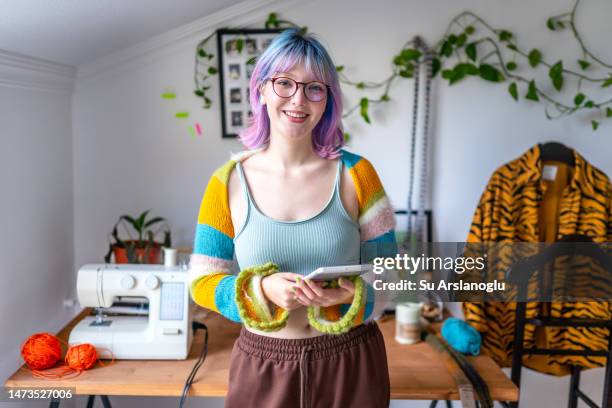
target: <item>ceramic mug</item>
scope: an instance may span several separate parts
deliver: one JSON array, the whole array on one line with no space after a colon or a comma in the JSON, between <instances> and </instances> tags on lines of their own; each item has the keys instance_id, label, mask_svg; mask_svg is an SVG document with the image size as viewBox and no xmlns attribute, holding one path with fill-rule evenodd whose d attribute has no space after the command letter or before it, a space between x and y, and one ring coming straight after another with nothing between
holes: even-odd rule
<instances>
[{"instance_id":1,"label":"ceramic mug","mask_svg":"<svg viewBox=\"0 0 612 408\"><path fill-rule=\"evenodd\" d=\"M396 305L396 329L395 340L401 344L414 344L421 341L421 320L423 303L409 302L404 302Z\"/></svg>"}]
</instances>

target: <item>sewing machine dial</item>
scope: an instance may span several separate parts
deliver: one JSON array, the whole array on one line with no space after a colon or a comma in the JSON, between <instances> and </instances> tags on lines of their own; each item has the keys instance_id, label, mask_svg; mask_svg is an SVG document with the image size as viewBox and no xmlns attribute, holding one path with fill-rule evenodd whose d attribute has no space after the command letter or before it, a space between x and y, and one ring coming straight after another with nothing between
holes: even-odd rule
<instances>
[{"instance_id":1,"label":"sewing machine dial","mask_svg":"<svg viewBox=\"0 0 612 408\"><path fill-rule=\"evenodd\" d=\"M124 289L128 290L134 288L136 281L134 277L132 275L126 274L121 278L120 283L121 287Z\"/></svg>"},{"instance_id":2,"label":"sewing machine dial","mask_svg":"<svg viewBox=\"0 0 612 408\"><path fill-rule=\"evenodd\" d=\"M146 277L145 284L148 288L152 290L156 289L159 285L159 278L156 276L152 274Z\"/></svg>"}]
</instances>

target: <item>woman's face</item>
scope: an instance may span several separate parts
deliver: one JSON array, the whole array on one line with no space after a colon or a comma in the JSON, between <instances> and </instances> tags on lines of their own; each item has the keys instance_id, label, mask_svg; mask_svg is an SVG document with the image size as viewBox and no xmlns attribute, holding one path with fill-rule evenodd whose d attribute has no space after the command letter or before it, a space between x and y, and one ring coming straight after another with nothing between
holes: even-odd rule
<instances>
[{"instance_id":1,"label":"woman's face","mask_svg":"<svg viewBox=\"0 0 612 408\"><path fill-rule=\"evenodd\" d=\"M274 91L272 79L277 78L289 78L297 82L308 83L318 80L306 71L302 65L297 64L287 72L275 72L264 85L261 93L263 101L266 105L267 112L270 119L271 137L275 134L286 137L293 138L310 137L314 128L324 113L327 101L327 88L323 83L311 85L309 91L310 99L319 99L315 95L324 96L322 100L314 102L307 98L304 91L304 85L299 84L297 90L292 97L281 97ZM276 89L282 91L282 87L290 87L290 81L282 79L276 79ZM319 85L323 85L321 90Z\"/></svg>"}]
</instances>

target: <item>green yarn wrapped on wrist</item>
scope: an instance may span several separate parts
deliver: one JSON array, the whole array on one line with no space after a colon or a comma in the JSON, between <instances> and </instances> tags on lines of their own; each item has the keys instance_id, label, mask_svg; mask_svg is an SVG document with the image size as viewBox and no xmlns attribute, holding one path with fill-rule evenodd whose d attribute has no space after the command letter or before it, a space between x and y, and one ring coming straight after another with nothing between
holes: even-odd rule
<instances>
[{"instance_id":1,"label":"green yarn wrapped on wrist","mask_svg":"<svg viewBox=\"0 0 612 408\"><path fill-rule=\"evenodd\" d=\"M348 332L353 327L355 319L365 302L364 290L365 286L363 280L359 277L347 278L355 284L355 291L352 304L347 312L337 321L328 321L321 316L320 307L316 306L308 306L308 319L311 326L322 333L331 334L340 334Z\"/></svg>"},{"instance_id":2,"label":"green yarn wrapped on wrist","mask_svg":"<svg viewBox=\"0 0 612 408\"><path fill-rule=\"evenodd\" d=\"M286 310L275 306L272 312L261 288L261 279L278 271L278 266L270 262L263 265L245 269L238 274L235 284L235 291L237 308L240 316L245 325L251 328L263 331L277 331L284 327L288 318L289 312Z\"/></svg>"}]
</instances>

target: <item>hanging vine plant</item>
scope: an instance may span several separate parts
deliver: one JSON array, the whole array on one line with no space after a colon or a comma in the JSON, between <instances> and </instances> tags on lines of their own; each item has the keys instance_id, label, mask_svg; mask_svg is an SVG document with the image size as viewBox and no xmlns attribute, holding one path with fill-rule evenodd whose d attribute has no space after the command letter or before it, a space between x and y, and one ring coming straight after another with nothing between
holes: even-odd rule
<instances>
[{"instance_id":1,"label":"hanging vine plant","mask_svg":"<svg viewBox=\"0 0 612 408\"><path fill-rule=\"evenodd\" d=\"M473 12L465 10L451 20L443 36L436 44L433 51L432 70L433 78L438 74L452 86L467 78L472 77L495 83L509 82L507 89L509 96L517 101L524 99L534 103L545 103L545 116L549 119L556 119L586 111L591 114L591 127L596 131L602 120L612 118L612 94L609 99L597 100L590 96L598 90L612 89L612 64L606 62L588 49L575 23L576 14L581 0L575 0L572 11L548 18L545 25L552 31L570 30L581 49L581 55L575 59L579 70L569 69L562 59L551 63L542 50L535 48L530 49L520 46L514 33L508 30L495 28ZM395 80L412 78L416 69L426 57L415 45L415 40L409 40L391 60L392 73L381 82L365 81L353 81L345 75L343 64L336 67L340 80L344 85L354 87L359 90L382 90L378 98L363 97L356 103L345 110L343 117L347 117L357 111L366 123L371 123L369 112L372 105L390 102L389 92ZM206 82L217 73L217 67L211 64L214 54L205 50L208 42L214 36L214 32L199 43L196 50L195 89L194 93L204 101L205 110L213 105L206 92L211 88ZM284 28L297 27L306 33L307 29L287 20L279 20L277 13L270 13L265 23L265 28ZM547 81L553 88L549 91L546 83L536 79L536 73L543 69L548 71ZM567 102L562 92L572 90L572 95Z\"/></svg>"}]
</instances>

